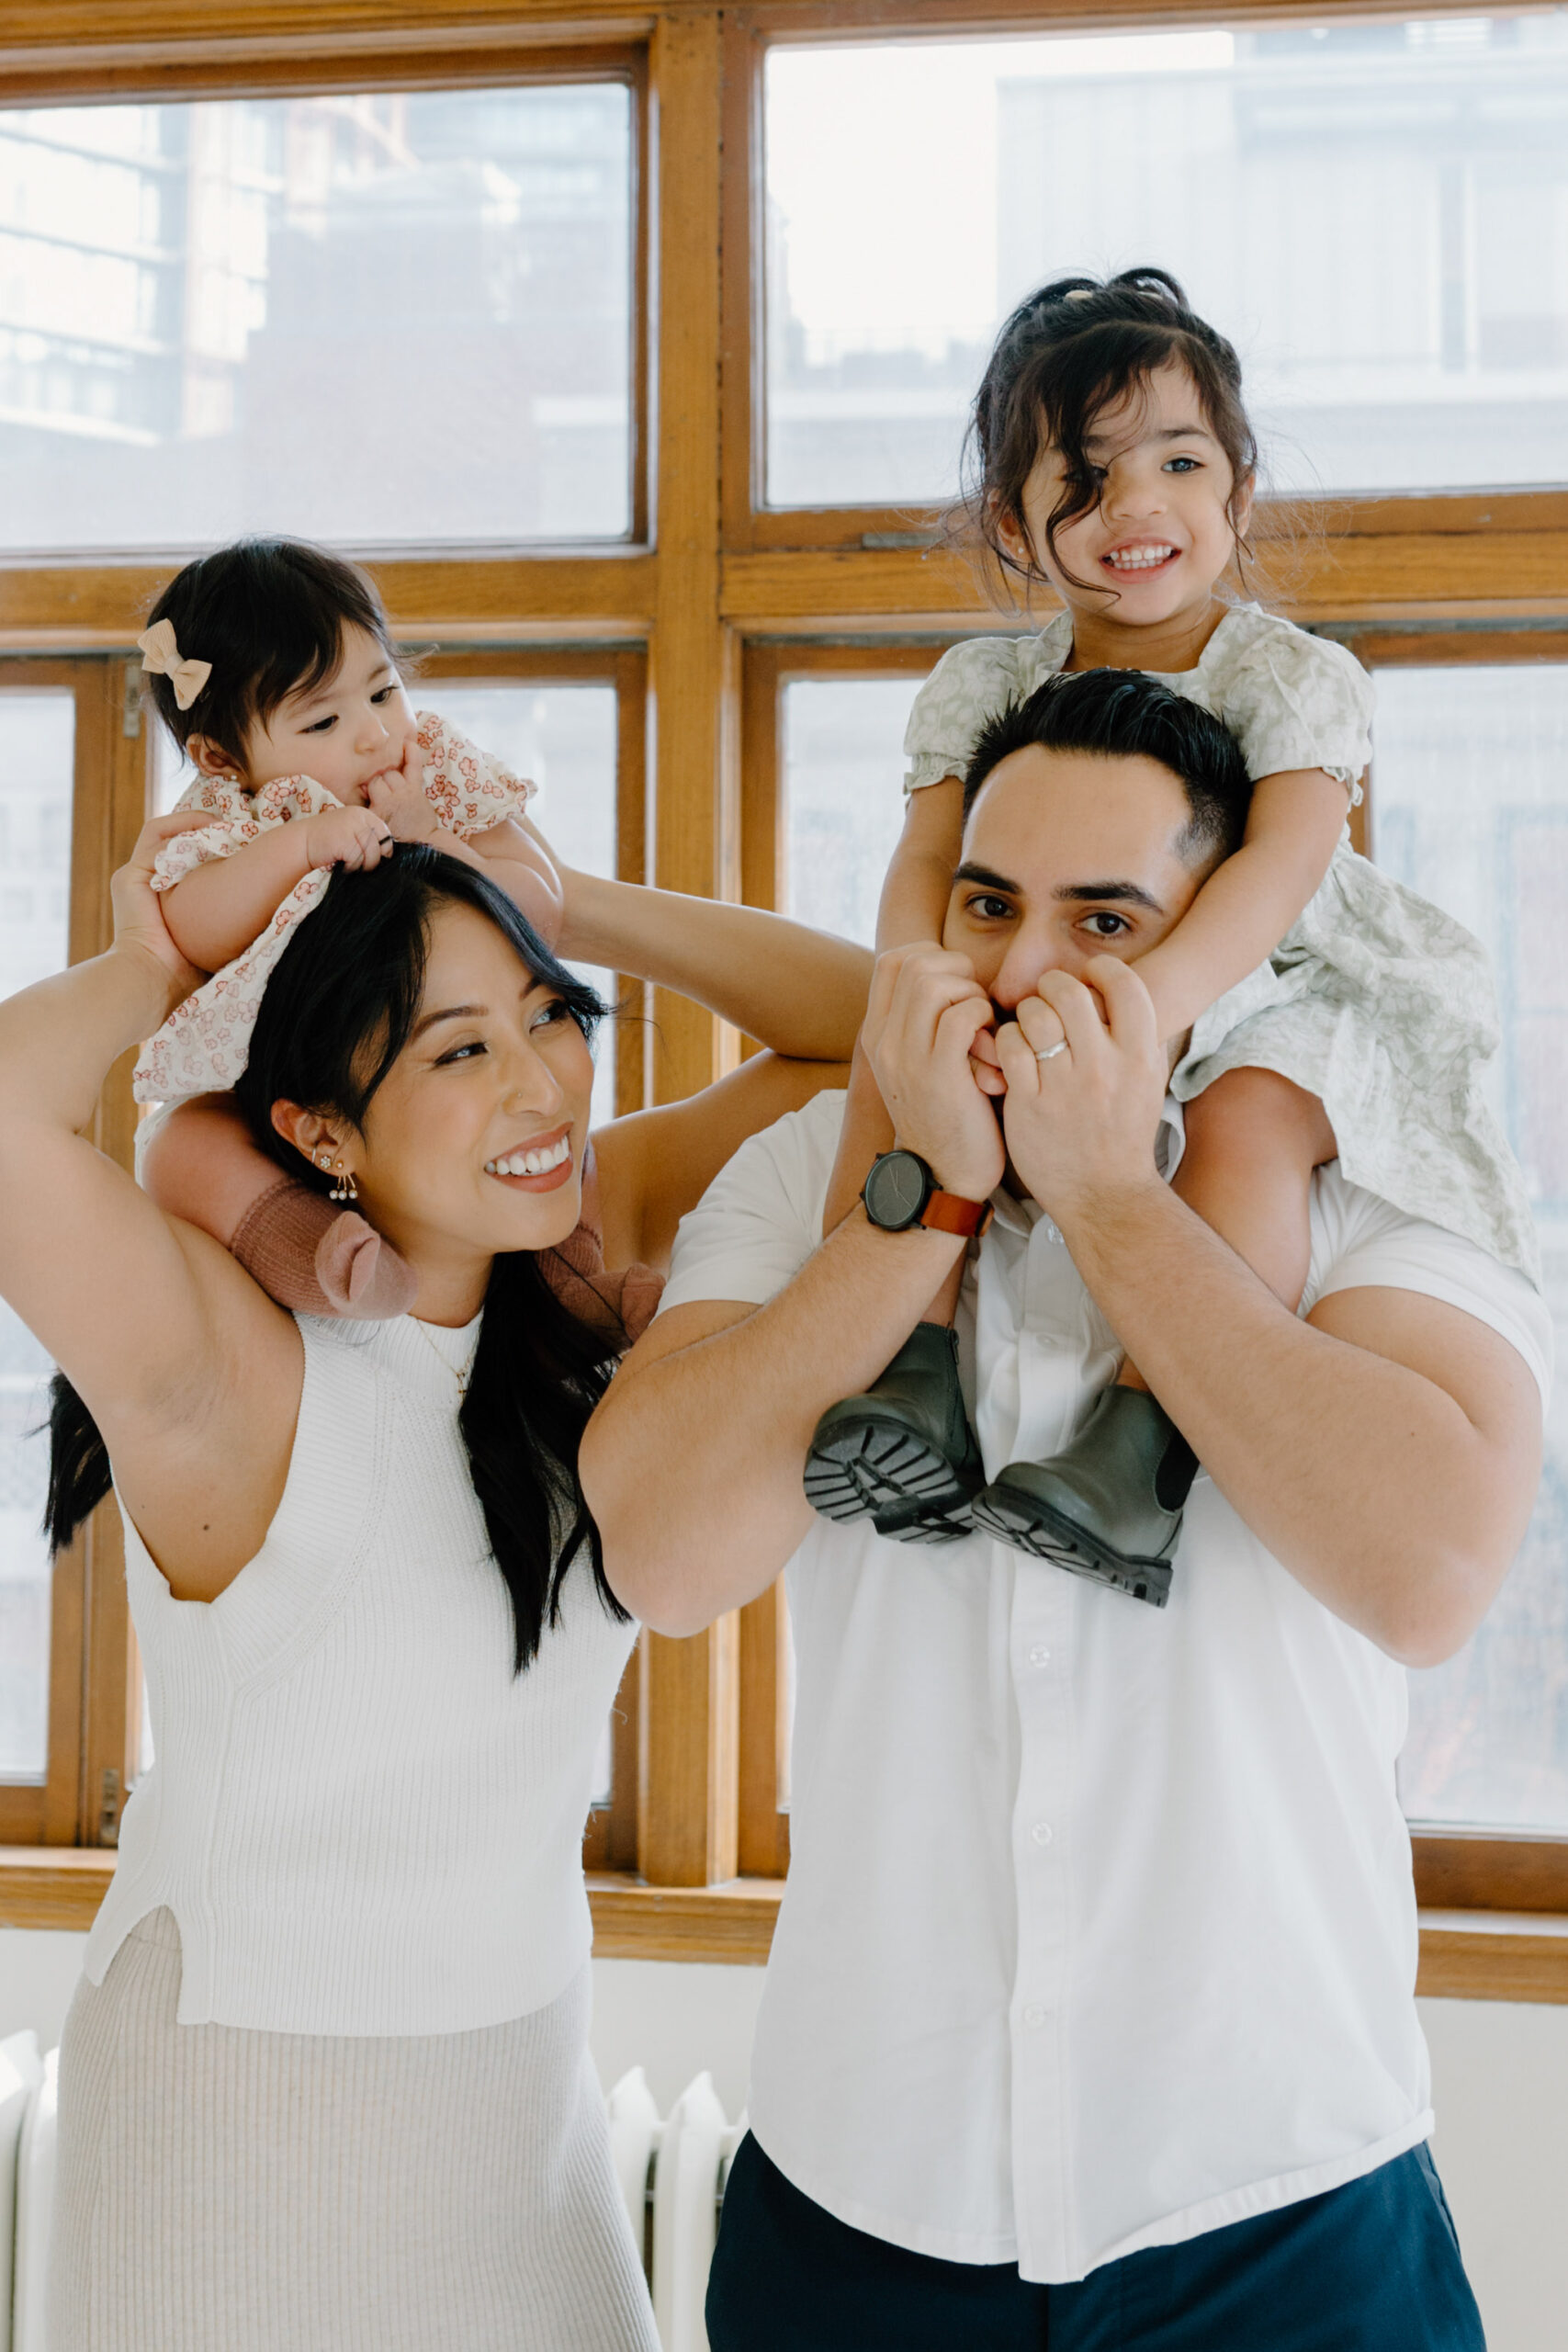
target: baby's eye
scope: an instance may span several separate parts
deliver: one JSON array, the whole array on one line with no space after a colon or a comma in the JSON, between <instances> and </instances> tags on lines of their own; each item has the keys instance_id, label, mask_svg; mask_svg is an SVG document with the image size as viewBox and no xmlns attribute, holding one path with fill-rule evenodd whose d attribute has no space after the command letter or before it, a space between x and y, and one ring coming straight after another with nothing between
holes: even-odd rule
<instances>
[{"instance_id":1,"label":"baby's eye","mask_svg":"<svg viewBox=\"0 0 1568 2352\"><path fill-rule=\"evenodd\" d=\"M399 682L394 680L374 693L371 697L372 705L378 707L391 699L399 690Z\"/></svg>"},{"instance_id":2,"label":"baby's eye","mask_svg":"<svg viewBox=\"0 0 1568 2352\"><path fill-rule=\"evenodd\" d=\"M300 730L308 734L325 734L337 725L336 714L331 714Z\"/></svg>"}]
</instances>

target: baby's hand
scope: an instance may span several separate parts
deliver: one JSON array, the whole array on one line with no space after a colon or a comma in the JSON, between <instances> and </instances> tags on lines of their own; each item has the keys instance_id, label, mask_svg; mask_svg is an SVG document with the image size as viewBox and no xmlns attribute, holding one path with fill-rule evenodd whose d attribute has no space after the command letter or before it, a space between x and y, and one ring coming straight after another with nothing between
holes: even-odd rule
<instances>
[{"instance_id":1,"label":"baby's hand","mask_svg":"<svg viewBox=\"0 0 1568 2352\"><path fill-rule=\"evenodd\" d=\"M441 831L440 820L423 788L425 756L412 734L406 741L400 763L373 776L365 786L368 807L389 826L395 840L408 842L430 840Z\"/></svg>"},{"instance_id":2,"label":"baby's hand","mask_svg":"<svg viewBox=\"0 0 1568 2352\"><path fill-rule=\"evenodd\" d=\"M385 820L370 808L340 806L303 820L307 860L311 870L334 865L367 871L375 867L389 852L394 837Z\"/></svg>"}]
</instances>

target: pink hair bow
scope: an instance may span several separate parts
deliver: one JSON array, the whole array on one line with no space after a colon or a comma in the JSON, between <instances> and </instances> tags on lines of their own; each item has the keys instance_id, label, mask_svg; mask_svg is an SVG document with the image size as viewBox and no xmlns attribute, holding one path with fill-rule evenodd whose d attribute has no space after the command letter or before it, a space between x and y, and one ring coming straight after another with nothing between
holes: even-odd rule
<instances>
[{"instance_id":1,"label":"pink hair bow","mask_svg":"<svg viewBox=\"0 0 1568 2352\"><path fill-rule=\"evenodd\" d=\"M143 633L137 641L143 656L142 672L169 676L178 708L183 711L188 708L202 690L211 674L211 663L180 656L173 623L164 617Z\"/></svg>"}]
</instances>

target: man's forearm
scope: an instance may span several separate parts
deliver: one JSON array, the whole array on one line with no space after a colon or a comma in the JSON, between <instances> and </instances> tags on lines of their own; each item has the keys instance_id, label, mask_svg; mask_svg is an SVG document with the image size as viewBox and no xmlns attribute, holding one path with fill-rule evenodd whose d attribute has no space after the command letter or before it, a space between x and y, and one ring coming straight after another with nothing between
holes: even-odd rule
<instances>
[{"instance_id":1,"label":"man's forearm","mask_svg":"<svg viewBox=\"0 0 1568 2352\"><path fill-rule=\"evenodd\" d=\"M584 1490L603 1536L609 1580L626 1606L660 1631L688 1634L766 1589L813 1523L801 1485L805 1458L817 1421L829 1405L871 1385L900 1346L964 1245L953 1238L919 1229L899 1235L875 1230L858 1205L782 1292L742 1319L670 1353L630 1356L589 1427L581 1459ZM656 1323L642 1348L658 1349L660 1327Z\"/></svg>"},{"instance_id":2,"label":"man's forearm","mask_svg":"<svg viewBox=\"0 0 1568 2352\"><path fill-rule=\"evenodd\" d=\"M1090 1205L1062 1224L1075 1263L1117 1335L1223 1493L1258 1539L1328 1608L1393 1654L1421 1664L1447 1653L1480 1616L1521 1532L1496 1505L1497 1452L1443 1385L1367 1345L1348 1343L1290 1315L1236 1255L1163 1185L1151 1183Z\"/></svg>"}]
</instances>

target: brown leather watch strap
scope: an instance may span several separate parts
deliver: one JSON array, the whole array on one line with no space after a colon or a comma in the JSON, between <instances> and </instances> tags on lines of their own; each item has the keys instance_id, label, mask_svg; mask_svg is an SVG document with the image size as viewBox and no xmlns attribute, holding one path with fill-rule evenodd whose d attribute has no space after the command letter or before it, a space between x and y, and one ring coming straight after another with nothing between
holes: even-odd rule
<instances>
[{"instance_id":1,"label":"brown leather watch strap","mask_svg":"<svg viewBox=\"0 0 1568 2352\"><path fill-rule=\"evenodd\" d=\"M993 1209L989 1201L976 1202L938 1189L930 1195L919 1220L923 1227L954 1235L975 1238L984 1235L992 1220Z\"/></svg>"}]
</instances>

